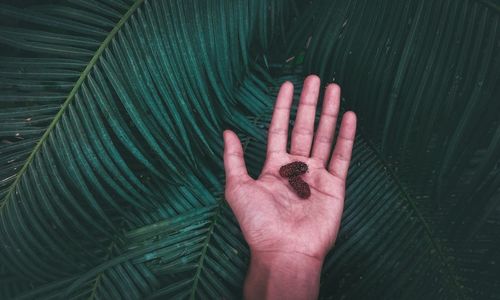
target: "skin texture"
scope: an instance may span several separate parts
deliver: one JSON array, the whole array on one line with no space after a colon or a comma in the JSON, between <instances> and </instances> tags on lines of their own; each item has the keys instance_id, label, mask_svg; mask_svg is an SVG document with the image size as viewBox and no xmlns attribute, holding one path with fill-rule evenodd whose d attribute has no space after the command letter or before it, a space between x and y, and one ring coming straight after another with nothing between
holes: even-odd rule
<instances>
[{"instance_id":1,"label":"skin texture","mask_svg":"<svg viewBox=\"0 0 500 300\"><path fill-rule=\"evenodd\" d=\"M340 101L340 87L335 84L329 84L326 89L320 120L316 133L314 135L314 121L320 86L320 79L314 75L309 75L305 81L291 138L291 148L287 151L287 142L290 113L293 97L293 84L286 81L281 87L277 98L269 131L266 161L259 178L255 180L248 175L243 156L242 145L236 134L228 129L224 133L224 162L226 174L226 183L225 196L238 221L251 252L251 261L244 288L244 299L314 299L318 297L320 273L324 258L333 245L337 236L344 204L345 185L356 129L356 115L352 112L346 112L343 117L340 130L333 153L330 157ZM294 161L301 161L307 164L309 170L300 177L309 184L311 192L310 198L302 199L294 192L287 179L279 175L280 167Z\"/></svg>"}]
</instances>

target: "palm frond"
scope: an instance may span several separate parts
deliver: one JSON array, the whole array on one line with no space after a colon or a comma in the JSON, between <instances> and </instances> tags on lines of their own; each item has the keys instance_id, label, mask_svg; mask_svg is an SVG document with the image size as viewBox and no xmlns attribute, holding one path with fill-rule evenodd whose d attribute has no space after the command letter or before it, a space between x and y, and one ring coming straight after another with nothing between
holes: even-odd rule
<instances>
[{"instance_id":1,"label":"palm frond","mask_svg":"<svg viewBox=\"0 0 500 300\"><path fill-rule=\"evenodd\" d=\"M336 246L324 264L321 286L321 298L429 298L433 299L492 298L498 296L498 257L500 162L499 105L494 96L500 93L499 9L492 1L413 1L319 0L311 2L273 0L237 1L67 0L63 4L37 5L22 9L0 4L0 53L9 53L0 59L0 299L117 298L187 298L191 299L240 298L250 252L223 197L222 129L230 127L242 134L248 170L258 176L264 160L266 131L279 84L287 79L295 82L297 99L304 74L316 72L326 81L340 82L343 88L343 105L358 112L361 128L354 151L341 230Z\"/></svg>"},{"instance_id":2,"label":"palm frond","mask_svg":"<svg viewBox=\"0 0 500 300\"><path fill-rule=\"evenodd\" d=\"M305 73L316 72L322 77L341 83L347 106L357 112L366 137L373 142L391 171L414 201L414 205L423 217L443 253L446 264L452 265L451 274L459 287L463 286L466 297L494 297L499 282L488 280L496 276L488 266L498 258L486 249L495 247L499 221L498 206L499 162L498 132L500 108L498 100L500 82L499 13L484 1L407 1L399 2L335 1L327 3L317 0L297 25L310 22L309 32L292 34L295 45L289 47L292 54L300 51L308 37L312 35L304 63ZM470 267L484 270L480 278L485 283L481 289L477 288L477 277L471 277Z\"/></svg>"},{"instance_id":3,"label":"palm frond","mask_svg":"<svg viewBox=\"0 0 500 300\"><path fill-rule=\"evenodd\" d=\"M255 130L240 112L231 109L237 82L243 79L248 70L249 52L247 48L258 26L257 20L267 17L268 10L260 8L261 17L241 2L222 1L218 3L133 1L109 1L95 2L72 1L66 6L38 6L26 11L3 5L0 13L22 23L18 29L3 28L1 42L21 50L18 58L4 58L2 100L2 152L1 204L3 252L6 266L27 279L43 283L84 271L109 257L108 243L120 236L123 224L132 228L145 225L138 215L162 209L162 203L168 195L165 186L182 185L200 190L205 184L221 191L222 185L216 177L209 177L199 162L218 159L221 143L208 143L219 139L222 121L231 122L263 140L263 130ZM221 43L215 43L214 28L229 30ZM223 17L238 9L241 18L228 20ZM222 59L213 59L222 51L227 52ZM219 68L232 71L228 73L216 72ZM29 29L32 23L39 26L37 30ZM204 178L202 184L196 177Z\"/></svg>"}]
</instances>

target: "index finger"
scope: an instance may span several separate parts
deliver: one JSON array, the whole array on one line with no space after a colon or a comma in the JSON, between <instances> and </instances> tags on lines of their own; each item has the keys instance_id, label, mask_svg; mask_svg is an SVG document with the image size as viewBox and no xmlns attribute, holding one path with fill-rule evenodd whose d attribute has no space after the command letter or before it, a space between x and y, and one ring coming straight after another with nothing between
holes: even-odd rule
<instances>
[{"instance_id":1,"label":"index finger","mask_svg":"<svg viewBox=\"0 0 500 300\"><path fill-rule=\"evenodd\" d=\"M286 150L288 135L290 112L293 100L293 84L288 81L283 83L278 94L268 134L268 140L267 153L280 152L286 152Z\"/></svg>"}]
</instances>

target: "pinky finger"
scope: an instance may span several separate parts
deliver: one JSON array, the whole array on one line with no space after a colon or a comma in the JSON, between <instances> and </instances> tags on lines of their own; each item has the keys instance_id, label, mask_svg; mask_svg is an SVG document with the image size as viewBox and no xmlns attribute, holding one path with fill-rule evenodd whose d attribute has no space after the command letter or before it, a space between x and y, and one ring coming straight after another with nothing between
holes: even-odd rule
<instances>
[{"instance_id":1,"label":"pinky finger","mask_svg":"<svg viewBox=\"0 0 500 300\"><path fill-rule=\"evenodd\" d=\"M343 181L345 181L349 167L356 130L356 115L352 112L349 111L344 114L336 144L330 161L329 168L329 172Z\"/></svg>"}]
</instances>

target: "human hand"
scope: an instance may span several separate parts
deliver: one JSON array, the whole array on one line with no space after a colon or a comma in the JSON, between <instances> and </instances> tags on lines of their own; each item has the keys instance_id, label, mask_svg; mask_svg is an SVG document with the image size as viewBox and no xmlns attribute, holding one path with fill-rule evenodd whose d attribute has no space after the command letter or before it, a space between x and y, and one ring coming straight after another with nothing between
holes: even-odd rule
<instances>
[{"instance_id":1,"label":"human hand","mask_svg":"<svg viewBox=\"0 0 500 300\"><path fill-rule=\"evenodd\" d=\"M329 160L340 103L340 87L331 83L326 89L319 125L313 140L315 114L320 88L320 80L315 74L306 78L301 96L294 127L292 132L290 152L286 150L288 137L289 117L293 99L293 85L287 81L281 86L275 106L269 130L266 162L258 179L254 180L248 175L244 161L242 145L235 133L226 129L224 133L225 150L223 155L226 174L226 183L225 196L239 223L244 236L251 250L252 255L268 253L305 256L322 262L327 253L334 243L338 232L343 209L345 190L345 181L349 166L356 128L356 115L352 112L345 112L335 147L329 163ZM294 161L306 162L310 170L300 177L310 185L311 195L307 200L299 198L286 179L279 175L279 167Z\"/></svg>"}]
</instances>

